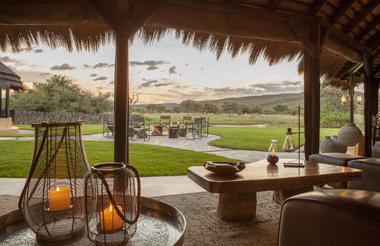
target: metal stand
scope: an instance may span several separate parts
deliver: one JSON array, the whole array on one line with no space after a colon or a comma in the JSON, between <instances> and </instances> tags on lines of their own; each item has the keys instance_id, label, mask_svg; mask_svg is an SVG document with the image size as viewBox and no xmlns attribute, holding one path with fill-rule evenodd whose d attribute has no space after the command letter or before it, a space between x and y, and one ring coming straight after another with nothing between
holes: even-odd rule
<instances>
[{"instance_id":1,"label":"metal stand","mask_svg":"<svg viewBox=\"0 0 380 246\"><path fill-rule=\"evenodd\" d=\"M301 150L300 137L301 132L300 129L300 105L298 105L298 133L297 131L298 137L298 145L299 143L298 152L298 158L297 162L286 162L284 163L284 167L304 167L304 163L300 161L300 148Z\"/></svg>"}]
</instances>

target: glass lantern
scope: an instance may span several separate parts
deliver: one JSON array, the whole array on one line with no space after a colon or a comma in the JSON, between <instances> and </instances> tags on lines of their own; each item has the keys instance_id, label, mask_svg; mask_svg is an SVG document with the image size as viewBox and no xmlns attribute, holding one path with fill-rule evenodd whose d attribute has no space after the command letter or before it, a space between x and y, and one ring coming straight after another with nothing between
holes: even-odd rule
<instances>
[{"instance_id":1,"label":"glass lantern","mask_svg":"<svg viewBox=\"0 0 380 246\"><path fill-rule=\"evenodd\" d=\"M35 145L33 159L29 171L28 176L19 201L19 206L27 223L34 232L39 240L48 241L66 240L82 233L85 229L84 202L84 178L86 174L90 169L86 156L81 136L81 128L83 121L68 123L49 123L45 122L31 125L35 128Z\"/></svg>"},{"instance_id":2,"label":"glass lantern","mask_svg":"<svg viewBox=\"0 0 380 246\"><path fill-rule=\"evenodd\" d=\"M277 149L277 140L271 140L271 144L268 150L268 154L267 159L268 163L274 165L278 162L279 159Z\"/></svg>"},{"instance_id":3,"label":"glass lantern","mask_svg":"<svg viewBox=\"0 0 380 246\"><path fill-rule=\"evenodd\" d=\"M277 145L277 140L271 140L271 144L268 150L268 155L273 156L278 156Z\"/></svg>"},{"instance_id":4,"label":"glass lantern","mask_svg":"<svg viewBox=\"0 0 380 246\"><path fill-rule=\"evenodd\" d=\"M137 223L140 213L140 196L141 188L139 176L137 170L130 165L126 165L122 163L111 162L113 163L102 163L94 165L91 171L87 175L85 183L85 208L87 233L88 239L98 245L108 246L109 245L122 245L128 242L135 234L137 227ZM94 187L92 190L86 187Z\"/></svg>"}]
</instances>

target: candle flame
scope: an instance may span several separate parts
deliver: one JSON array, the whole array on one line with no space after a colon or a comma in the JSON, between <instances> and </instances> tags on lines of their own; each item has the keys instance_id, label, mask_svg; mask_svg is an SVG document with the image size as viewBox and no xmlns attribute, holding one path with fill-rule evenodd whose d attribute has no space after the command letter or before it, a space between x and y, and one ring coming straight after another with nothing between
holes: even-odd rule
<instances>
[{"instance_id":1,"label":"candle flame","mask_svg":"<svg viewBox=\"0 0 380 246\"><path fill-rule=\"evenodd\" d=\"M272 149L272 156L275 156L275 150L273 146Z\"/></svg>"},{"instance_id":2,"label":"candle flame","mask_svg":"<svg viewBox=\"0 0 380 246\"><path fill-rule=\"evenodd\" d=\"M57 186L56 190L59 191L59 187Z\"/></svg>"},{"instance_id":3,"label":"candle flame","mask_svg":"<svg viewBox=\"0 0 380 246\"><path fill-rule=\"evenodd\" d=\"M112 204L110 204L109 210L112 211Z\"/></svg>"}]
</instances>

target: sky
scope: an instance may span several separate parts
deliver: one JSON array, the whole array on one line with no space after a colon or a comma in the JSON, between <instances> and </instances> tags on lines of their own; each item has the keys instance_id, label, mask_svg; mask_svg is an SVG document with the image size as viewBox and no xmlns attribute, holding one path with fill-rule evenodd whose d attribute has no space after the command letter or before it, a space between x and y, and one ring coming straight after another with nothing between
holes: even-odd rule
<instances>
[{"instance_id":1,"label":"sky","mask_svg":"<svg viewBox=\"0 0 380 246\"><path fill-rule=\"evenodd\" d=\"M172 34L168 34L158 42L147 44L138 39L134 40L129 51L131 92L139 92L139 103L178 103L184 100L204 100L257 95L285 93L297 93L303 90L303 78L297 72L297 61L285 61L272 67L260 57L255 65L249 65L248 60L249 54L240 54L234 59L225 51L218 61L215 54L206 50L201 52L190 45L185 45ZM30 50L24 49L20 53L0 52L0 61L9 66L16 72L27 85L31 86L33 82L43 82L52 75L65 75L75 83L79 84L81 88L96 93L113 92L115 46L111 43L101 48L96 52L74 51L70 53L63 48L51 49L45 45L36 46Z\"/></svg>"}]
</instances>

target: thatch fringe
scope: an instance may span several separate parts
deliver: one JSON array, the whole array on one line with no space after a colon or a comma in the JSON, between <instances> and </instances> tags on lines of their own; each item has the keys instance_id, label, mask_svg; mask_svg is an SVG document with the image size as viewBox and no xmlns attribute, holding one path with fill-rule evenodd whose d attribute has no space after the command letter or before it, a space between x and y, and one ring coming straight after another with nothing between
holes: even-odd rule
<instances>
[{"instance_id":1,"label":"thatch fringe","mask_svg":"<svg viewBox=\"0 0 380 246\"><path fill-rule=\"evenodd\" d=\"M261 55L270 65L274 65L284 60L290 61L296 59L300 61L298 68L299 73L303 73L303 61L302 46L297 43L283 42L227 36L207 33L168 29L162 26L143 26L134 37L131 37L131 42L136 36L142 38L146 44L158 41L171 32L175 32L176 38L181 39L183 44L190 45L201 51L209 50L215 54L218 60L225 51L233 57L243 53L249 52L249 64L254 65ZM32 48L33 45L45 44L52 48L65 47L68 51L72 51L74 47L78 50L96 51L102 46L114 41L114 33L105 25L97 24L80 24L71 26L61 25L47 26L33 25L23 26L11 25L0 25L0 49L3 51L10 50L13 52L19 52L22 47ZM345 62L345 58L330 51L323 49L321 56L321 73L325 78L330 79L334 77Z\"/></svg>"},{"instance_id":2,"label":"thatch fringe","mask_svg":"<svg viewBox=\"0 0 380 246\"><path fill-rule=\"evenodd\" d=\"M8 50L17 53L23 48L28 48L30 49L35 45L42 43L52 48L63 47L71 52L74 46L78 50L98 51L99 47L111 41L113 37L111 30L104 25L84 24L80 24L78 25L73 25L69 26L63 25L53 25L49 26L33 25L24 26L12 25L0 25L0 49L4 52Z\"/></svg>"}]
</instances>

